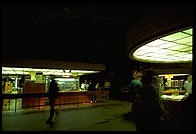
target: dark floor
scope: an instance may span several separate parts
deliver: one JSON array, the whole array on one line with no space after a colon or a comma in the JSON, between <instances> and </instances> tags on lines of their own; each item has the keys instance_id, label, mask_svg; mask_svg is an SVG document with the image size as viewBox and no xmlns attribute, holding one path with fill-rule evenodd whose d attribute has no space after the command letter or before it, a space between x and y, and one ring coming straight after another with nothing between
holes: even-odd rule
<instances>
[{"instance_id":1,"label":"dark floor","mask_svg":"<svg viewBox=\"0 0 196 134\"><path fill-rule=\"evenodd\" d=\"M39 110L29 110L25 111L9 112L3 112L2 119L2 130L5 131L136 131L135 124L131 121L124 118L124 114L125 115L130 112L131 103L127 101L111 100L106 101L108 102L98 102L94 104L82 105L75 105L67 106L63 108L61 106L60 110L57 106L57 112L54 117L54 121L52 125L47 124L44 122L48 119L49 113L49 109Z\"/></svg>"}]
</instances>

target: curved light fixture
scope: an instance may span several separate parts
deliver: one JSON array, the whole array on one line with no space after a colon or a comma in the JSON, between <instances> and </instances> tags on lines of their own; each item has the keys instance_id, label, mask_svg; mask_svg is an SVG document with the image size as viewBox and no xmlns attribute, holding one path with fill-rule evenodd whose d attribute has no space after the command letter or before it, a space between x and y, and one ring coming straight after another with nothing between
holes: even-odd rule
<instances>
[{"instance_id":1,"label":"curved light fixture","mask_svg":"<svg viewBox=\"0 0 196 134\"><path fill-rule=\"evenodd\" d=\"M192 28L189 29L180 31L176 33L157 39L151 42L144 45L136 50L133 54L133 58L140 61L154 63L187 63L192 62Z\"/></svg>"}]
</instances>

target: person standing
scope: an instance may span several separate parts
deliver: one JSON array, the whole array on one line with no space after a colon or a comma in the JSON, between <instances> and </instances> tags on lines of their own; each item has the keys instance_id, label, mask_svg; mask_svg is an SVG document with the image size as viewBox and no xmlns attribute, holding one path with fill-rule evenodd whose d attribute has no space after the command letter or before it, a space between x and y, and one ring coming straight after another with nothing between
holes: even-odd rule
<instances>
[{"instance_id":1,"label":"person standing","mask_svg":"<svg viewBox=\"0 0 196 134\"><path fill-rule=\"evenodd\" d=\"M91 80L89 80L88 92L89 91L95 91L95 82L94 82ZM94 94L92 95L91 96L91 103L94 102L96 102L96 95Z\"/></svg>"},{"instance_id":2,"label":"person standing","mask_svg":"<svg viewBox=\"0 0 196 134\"><path fill-rule=\"evenodd\" d=\"M88 90L89 85L87 80L84 80L84 83L81 84L81 90Z\"/></svg>"},{"instance_id":3,"label":"person standing","mask_svg":"<svg viewBox=\"0 0 196 134\"><path fill-rule=\"evenodd\" d=\"M88 89L86 90L90 91L94 91L95 90L95 86L93 81L91 80L89 80Z\"/></svg>"},{"instance_id":4,"label":"person standing","mask_svg":"<svg viewBox=\"0 0 196 134\"><path fill-rule=\"evenodd\" d=\"M131 111L131 115L134 116L135 112L136 102L139 96L139 92L140 92L143 86L142 81L141 83L143 72L142 74L142 70L138 69L140 70L135 70L133 73L132 77L133 79L129 85L128 84L129 92L129 98L132 103ZM133 117L132 117L133 119L135 118Z\"/></svg>"},{"instance_id":5,"label":"person standing","mask_svg":"<svg viewBox=\"0 0 196 134\"><path fill-rule=\"evenodd\" d=\"M95 90L100 90L100 84L98 80L95 86Z\"/></svg>"},{"instance_id":6,"label":"person standing","mask_svg":"<svg viewBox=\"0 0 196 134\"><path fill-rule=\"evenodd\" d=\"M58 93L59 89L57 84L55 80L54 81L54 76L51 76L51 80L49 88L49 99L50 111L50 115L47 121L45 122L48 123L52 123L52 121L54 114L55 110L54 112L54 105L55 101L58 96Z\"/></svg>"},{"instance_id":7,"label":"person standing","mask_svg":"<svg viewBox=\"0 0 196 134\"><path fill-rule=\"evenodd\" d=\"M142 79L143 85L141 89L138 93L138 95L137 99L135 103L135 117L136 129L139 131L153 131L158 130L156 131L164 130L164 126L163 122L161 118L164 113L164 110L162 106L160 101L158 92L153 88L153 81L155 74L156 73L150 70L146 70L148 71L145 71Z\"/></svg>"},{"instance_id":8,"label":"person standing","mask_svg":"<svg viewBox=\"0 0 196 134\"><path fill-rule=\"evenodd\" d=\"M111 88L111 82L110 81L106 79L104 83L104 90L110 90Z\"/></svg>"},{"instance_id":9,"label":"person standing","mask_svg":"<svg viewBox=\"0 0 196 134\"><path fill-rule=\"evenodd\" d=\"M188 94L192 94L192 75L191 75L187 77L187 79L184 84L184 87L187 93Z\"/></svg>"}]
</instances>

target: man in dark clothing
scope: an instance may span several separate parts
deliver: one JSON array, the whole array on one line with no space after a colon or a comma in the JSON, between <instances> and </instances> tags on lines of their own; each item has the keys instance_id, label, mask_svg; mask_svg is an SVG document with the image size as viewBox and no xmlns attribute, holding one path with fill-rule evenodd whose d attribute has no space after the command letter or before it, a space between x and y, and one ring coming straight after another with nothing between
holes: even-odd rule
<instances>
[{"instance_id":1,"label":"man in dark clothing","mask_svg":"<svg viewBox=\"0 0 196 134\"><path fill-rule=\"evenodd\" d=\"M95 91L95 81L94 83L91 79L89 82L88 92L89 91ZM91 102L96 102L96 95L91 95Z\"/></svg>"},{"instance_id":2,"label":"man in dark clothing","mask_svg":"<svg viewBox=\"0 0 196 134\"><path fill-rule=\"evenodd\" d=\"M54 76L51 77L52 79L50 83L49 90L49 100L50 110L50 114L49 119L45 122L48 123L52 123L52 121L54 114L54 105L55 101L58 96L58 90L59 92L58 86L55 80L54 81Z\"/></svg>"},{"instance_id":3,"label":"man in dark clothing","mask_svg":"<svg viewBox=\"0 0 196 134\"><path fill-rule=\"evenodd\" d=\"M95 83L91 80L89 80L88 92L89 91L94 91L95 89Z\"/></svg>"},{"instance_id":4,"label":"man in dark clothing","mask_svg":"<svg viewBox=\"0 0 196 134\"><path fill-rule=\"evenodd\" d=\"M159 96L152 86L153 75L154 77L155 73L152 71L145 71L145 73L143 77L143 85L142 89L138 92L138 97L135 103L135 117L136 129L140 131L147 131L158 130L156 131L164 130L164 126L163 123L161 119L161 115L163 114L163 109L160 104L159 97Z\"/></svg>"}]
</instances>

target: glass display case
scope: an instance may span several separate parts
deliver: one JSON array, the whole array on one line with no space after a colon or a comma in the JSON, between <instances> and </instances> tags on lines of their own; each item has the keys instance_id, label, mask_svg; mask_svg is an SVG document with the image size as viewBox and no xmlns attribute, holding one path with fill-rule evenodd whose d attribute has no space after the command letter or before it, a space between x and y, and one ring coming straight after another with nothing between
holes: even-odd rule
<instances>
[{"instance_id":1,"label":"glass display case","mask_svg":"<svg viewBox=\"0 0 196 134\"><path fill-rule=\"evenodd\" d=\"M186 96L186 92L184 88L184 83L188 75L189 74L167 74L169 75L164 75L163 79L164 83L163 82L164 86L164 91L162 96L160 97L165 100L182 101Z\"/></svg>"},{"instance_id":2,"label":"glass display case","mask_svg":"<svg viewBox=\"0 0 196 134\"><path fill-rule=\"evenodd\" d=\"M56 82L58 83L59 91L69 91L78 90L79 88L79 78L55 78Z\"/></svg>"}]
</instances>

